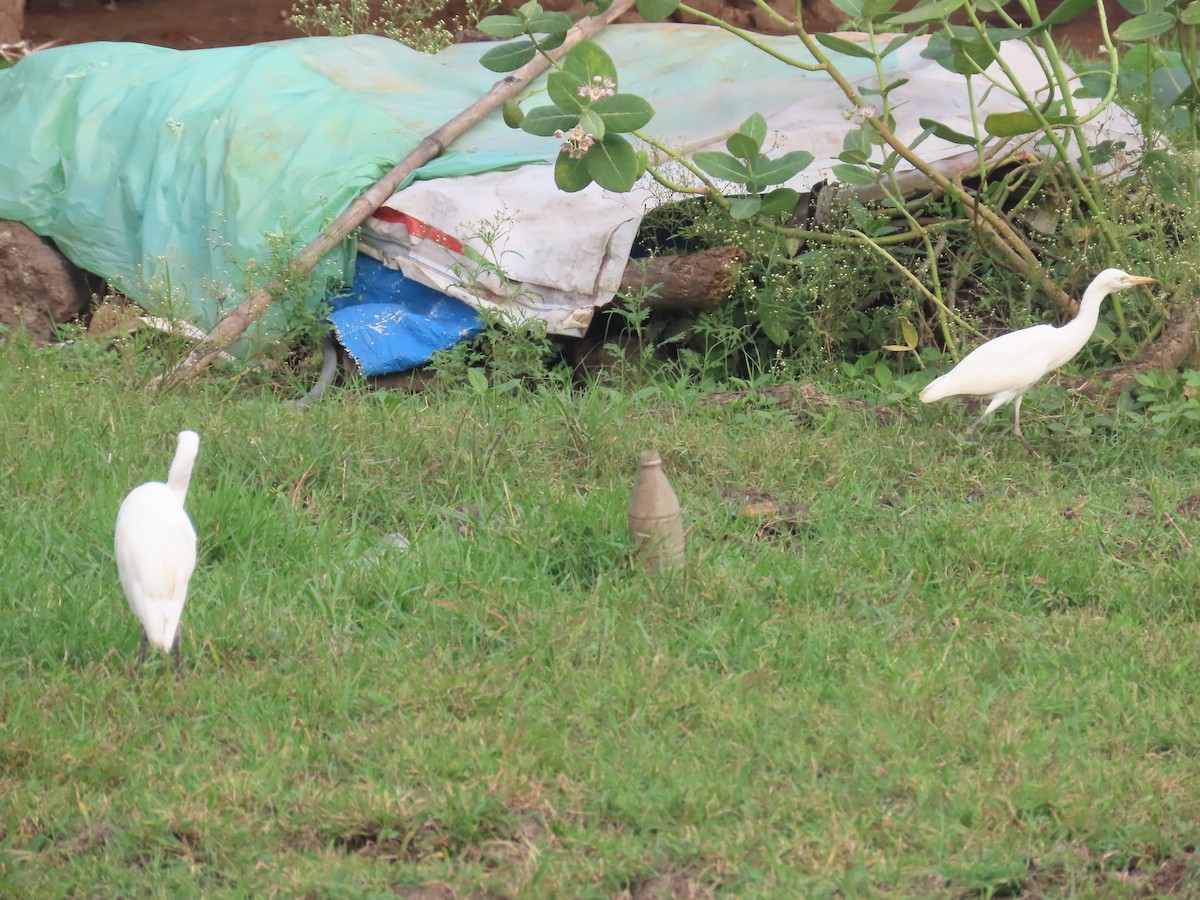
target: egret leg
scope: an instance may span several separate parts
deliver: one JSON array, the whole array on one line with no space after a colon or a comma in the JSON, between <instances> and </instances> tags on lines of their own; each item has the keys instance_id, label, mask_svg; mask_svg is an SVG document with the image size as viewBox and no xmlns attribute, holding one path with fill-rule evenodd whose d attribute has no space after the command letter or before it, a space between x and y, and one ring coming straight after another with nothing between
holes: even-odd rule
<instances>
[{"instance_id":1,"label":"egret leg","mask_svg":"<svg viewBox=\"0 0 1200 900\"><path fill-rule=\"evenodd\" d=\"M142 632L140 644L139 667L144 665L148 648L148 637L144 630Z\"/></svg>"},{"instance_id":2,"label":"egret leg","mask_svg":"<svg viewBox=\"0 0 1200 900\"><path fill-rule=\"evenodd\" d=\"M178 629L173 644L174 671L177 675L181 670L181 650L180 646L181 640L181 636Z\"/></svg>"},{"instance_id":3,"label":"egret leg","mask_svg":"<svg viewBox=\"0 0 1200 900\"><path fill-rule=\"evenodd\" d=\"M963 439L969 439L976 426L981 422L997 408L1005 402L1006 398L997 396L993 398L978 418L976 418L966 430L963 435Z\"/></svg>"},{"instance_id":4,"label":"egret leg","mask_svg":"<svg viewBox=\"0 0 1200 900\"><path fill-rule=\"evenodd\" d=\"M991 411L991 408L987 409L969 425L963 434L963 437L966 441L970 439L971 435L975 428Z\"/></svg>"},{"instance_id":5,"label":"egret leg","mask_svg":"<svg viewBox=\"0 0 1200 900\"><path fill-rule=\"evenodd\" d=\"M1017 438L1032 456L1036 459L1041 458L1038 453L1028 442L1022 435L1020 424L1020 411L1023 395L1018 395L1015 399L1015 433Z\"/></svg>"}]
</instances>

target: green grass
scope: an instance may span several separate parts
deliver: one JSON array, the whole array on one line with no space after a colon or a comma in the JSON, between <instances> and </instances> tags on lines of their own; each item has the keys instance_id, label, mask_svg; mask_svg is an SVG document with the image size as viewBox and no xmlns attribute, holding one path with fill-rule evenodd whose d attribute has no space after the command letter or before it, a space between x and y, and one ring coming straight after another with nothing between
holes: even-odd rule
<instances>
[{"instance_id":1,"label":"green grass","mask_svg":"<svg viewBox=\"0 0 1200 900\"><path fill-rule=\"evenodd\" d=\"M1171 438L1045 387L1026 402L1025 433L1044 455L1032 461L1012 438L1007 411L965 447L955 436L970 419L954 402L923 408L910 393L881 410L850 400L804 409L754 396L718 404L691 390L373 395L347 390L302 413L268 391L213 380L166 395L147 393L120 360L78 343L40 352L12 339L0 351L0 877L4 896L616 897L699 891L695 896L1133 896L1198 886L1189 861L1200 816L1200 600L1200 453L1189 433ZM203 438L188 504L202 547L184 620L185 674L156 658L137 671L138 628L118 585L110 540L119 500L137 482L164 479L177 431L190 426ZM624 515L640 449L659 449L686 512L688 568L673 577L646 576L631 556ZM774 520L737 515L756 490L782 505Z\"/></svg>"}]
</instances>

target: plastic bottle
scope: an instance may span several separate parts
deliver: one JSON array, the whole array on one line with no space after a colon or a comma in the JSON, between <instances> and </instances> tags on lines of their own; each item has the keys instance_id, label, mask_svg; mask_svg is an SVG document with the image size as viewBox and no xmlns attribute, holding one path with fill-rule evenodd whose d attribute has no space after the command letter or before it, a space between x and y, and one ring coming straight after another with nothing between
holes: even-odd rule
<instances>
[{"instance_id":1,"label":"plastic bottle","mask_svg":"<svg viewBox=\"0 0 1200 900\"><path fill-rule=\"evenodd\" d=\"M685 544L679 501L664 472L660 455L653 451L642 451L641 456L641 468L635 484L628 512L629 523L638 554L646 571L659 571L679 568L683 565Z\"/></svg>"}]
</instances>

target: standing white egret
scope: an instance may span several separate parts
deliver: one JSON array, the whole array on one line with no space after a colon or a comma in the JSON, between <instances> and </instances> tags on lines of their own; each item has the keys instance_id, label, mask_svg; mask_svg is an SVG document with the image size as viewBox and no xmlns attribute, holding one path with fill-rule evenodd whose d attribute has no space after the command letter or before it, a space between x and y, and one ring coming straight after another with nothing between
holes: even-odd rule
<instances>
[{"instance_id":1,"label":"standing white egret","mask_svg":"<svg viewBox=\"0 0 1200 900\"><path fill-rule=\"evenodd\" d=\"M142 632L140 662L144 662L148 643L168 654L173 648L176 671L180 666L178 627L185 602L188 584L196 563L196 534L184 506L193 466L201 440L195 431L185 430L178 435L177 450L169 471L167 483L149 482L134 488L123 501L117 517L115 535L115 554L121 583L131 608L141 621Z\"/></svg>"},{"instance_id":2,"label":"standing white egret","mask_svg":"<svg viewBox=\"0 0 1200 900\"><path fill-rule=\"evenodd\" d=\"M1037 453L1021 434L1020 409L1024 393L1046 374L1065 364L1083 348L1095 329L1102 300L1111 293L1136 285L1156 283L1155 279L1131 275L1119 269L1109 268L1099 273L1084 292L1078 313L1072 321L1060 327L1045 324L1037 325L999 336L977 347L948 372L931 382L920 394L920 399L927 403L955 395L972 395L991 399L984 411L966 430L964 437L969 437L974 428L991 413L1009 401L1015 401L1015 435L1035 458Z\"/></svg>"}]
</instances>

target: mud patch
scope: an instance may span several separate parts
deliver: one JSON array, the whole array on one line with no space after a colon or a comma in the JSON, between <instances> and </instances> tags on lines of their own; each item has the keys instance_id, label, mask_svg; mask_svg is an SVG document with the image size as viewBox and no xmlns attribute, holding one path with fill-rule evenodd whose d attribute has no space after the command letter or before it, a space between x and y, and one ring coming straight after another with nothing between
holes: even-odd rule
<instances>
[{"instance_id":1,"label":"mud patch","mask_svg":"<svg viewBox=\"0 0 1200 900\"><path fill-rule=\"evenodd\" d=\"M713 900L717 895L714 887L701 880L696 872L683 871L660 873L636 880L615 895L614 900Z\"/></svg>"}]
</instances>

